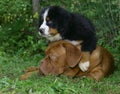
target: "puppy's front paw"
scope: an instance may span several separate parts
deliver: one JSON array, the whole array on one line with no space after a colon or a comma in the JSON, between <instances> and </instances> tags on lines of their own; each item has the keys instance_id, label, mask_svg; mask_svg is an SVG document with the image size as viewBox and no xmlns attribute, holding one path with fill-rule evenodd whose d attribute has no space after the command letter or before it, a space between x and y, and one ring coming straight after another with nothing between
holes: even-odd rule
<instances>
[{"instance_id":1,"label":"puppy's front paw","mask_svg":"<svg viewBox=\"0 0 120 94\"><path fill-rule=\"evenodd\" d=\"M87 71L90 65L90 62L88 61L86 62L81 62L79 63L79 67L83 72Z\"/></svg>"}]
</instances>

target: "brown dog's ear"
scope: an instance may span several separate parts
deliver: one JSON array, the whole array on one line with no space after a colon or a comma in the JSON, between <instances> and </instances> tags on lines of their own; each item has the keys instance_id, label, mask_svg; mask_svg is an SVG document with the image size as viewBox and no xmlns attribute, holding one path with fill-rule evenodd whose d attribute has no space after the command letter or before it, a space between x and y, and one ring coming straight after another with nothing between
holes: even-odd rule
<instances>
[{"instance_id":1,"label":"brown dog's ear","mask_svg":"<svg viewBox=\"0 0 120 94\"><path fill-rule=\"evenodd\" d=\"M70 67L75 67L79 62L81 55L81 51L75 46L71 44L64 44L64 46L66 50L66 56L67 62Z\"/></svg>"}]
</instances>

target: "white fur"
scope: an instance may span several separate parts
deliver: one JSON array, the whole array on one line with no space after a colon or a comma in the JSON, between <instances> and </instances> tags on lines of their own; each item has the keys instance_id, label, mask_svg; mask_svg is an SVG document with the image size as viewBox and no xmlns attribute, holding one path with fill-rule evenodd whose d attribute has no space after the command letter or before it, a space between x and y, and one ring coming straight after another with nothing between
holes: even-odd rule
<instances>
[{"instance_id":1,"label":"white fur","mask_svg":"<svg viewBox=\"0 0 120 94\"><path fill-rule=\"evenodd\" d=\"M57 34L53 36L54 35L42 35L39 31L39 35L43 37L52 42L55 41L61 40L63 38L59 35L61 34Z\"/></svg>"},{"instance_id":2,"label":"white fur","mask_svg":"<svg viewBox=\"0 0 120 94\"><path fill-rule=\"evenodd\" d=\"M81 44L80 43L79 41L75 41L65 40L76 46L77 45Z\"/></svg>"},{"instance_id":3,"label":"white fur","mask_svg":"<svg viewBox=\"0 0 120 94\"><path fill-rule=\"evenodd\" d=\"M56 34L56 35L48 37L45 37L52 42L53 41L57 41L62 39L63 38L59 35L61 34Z\"/></svg>"},{"instance_id":4,"label":"white fur","mask_svg":"<svg viewBox=\"0 0 120 94\"><path fill-rule=\"evenodd\" d=\"M43 22L39 28L39 29L43 29L44 31L44 35L49 35L49 28L46 23L47 23L46 20L48 14L49 8L47 9L46 10L43 15ZM41 34L40 33L40 35L41 35Z\"/></svg>"},{"instance_id":5,"label":"white fur","mask_svg":"<svg viewBox=\"0 0 120 94\"><path fill-rule=\"evenodd\" d=\"M87 71L90 65L90 62L88 61L86 62L81 62L79 63L79 67L83 72Z\"/></svg>"}]
</instances>

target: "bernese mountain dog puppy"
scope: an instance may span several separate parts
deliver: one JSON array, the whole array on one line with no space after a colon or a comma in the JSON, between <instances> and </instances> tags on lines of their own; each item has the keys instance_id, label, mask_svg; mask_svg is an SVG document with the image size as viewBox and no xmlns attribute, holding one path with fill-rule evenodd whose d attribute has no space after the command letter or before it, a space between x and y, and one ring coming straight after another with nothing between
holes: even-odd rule
<instances>
[{"instance_id":1,"label":"bernese mountain dog puppy","mask_svg":"<svg viewBox=\"0 0 120 94\"><path fill-rule=\"evenodd\" d=\"M97 41L95 32L95 28L89 19L88 19L80 14L77 14L69 12L66 10L58 6L50 6L41 10L39 18L39 34L47 39L52 42L55 41L61 40L65 40L70 42L75 45L82 45L82 56L81 60L79 64L80 69L84 72L85 71L87 71L90 65L90 61L89 60L90 54L96 47Z\"/></svg>"}]
</instances>

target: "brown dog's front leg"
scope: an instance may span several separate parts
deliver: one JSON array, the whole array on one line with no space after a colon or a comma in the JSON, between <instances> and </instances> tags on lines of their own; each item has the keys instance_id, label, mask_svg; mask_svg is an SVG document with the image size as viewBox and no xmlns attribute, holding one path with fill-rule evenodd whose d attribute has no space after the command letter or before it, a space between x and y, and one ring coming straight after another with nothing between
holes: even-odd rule
<instances>
[{"instance_id":1,"label":"brown dog's front leg","mask_svg":"<svg viewBox=\"0 0 120 94\"><path fill-rule=\"evenodd\" d=\"M25 69L25 72L32 72L38 70L40 68L36 67L32 66L33 67L29 67Z\"/></svg>"},{"instance_id":2,"label":"brown dog's front leg","mask_svg":"<svg viewBox=\"0 0 120 94\"><path fill-rule=\"evenodd\" d=\"M38 73L39 72L39 68L37 67L29 67L25 69L25 74L22 75L22 77L21 75L19 79L21 80L25 80L30 77L33 73Z\"/></svg>"}]
</instances>

